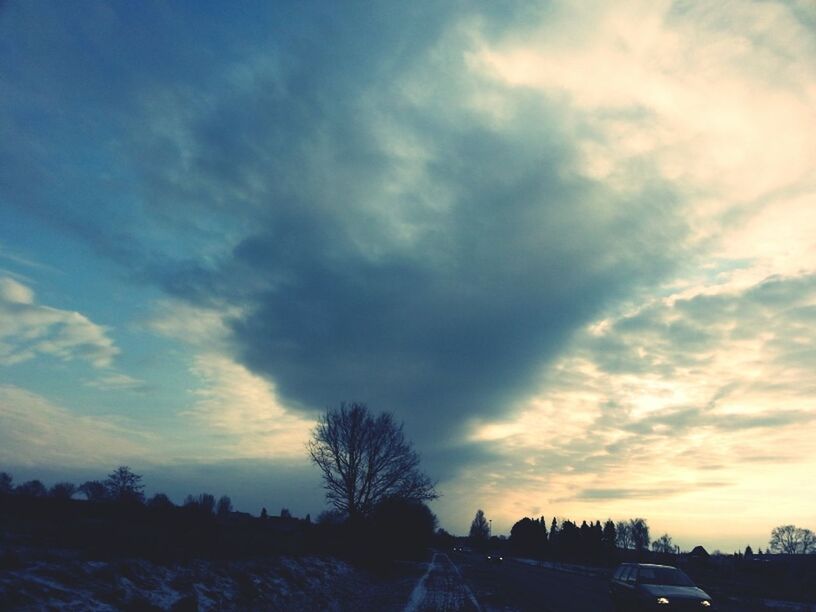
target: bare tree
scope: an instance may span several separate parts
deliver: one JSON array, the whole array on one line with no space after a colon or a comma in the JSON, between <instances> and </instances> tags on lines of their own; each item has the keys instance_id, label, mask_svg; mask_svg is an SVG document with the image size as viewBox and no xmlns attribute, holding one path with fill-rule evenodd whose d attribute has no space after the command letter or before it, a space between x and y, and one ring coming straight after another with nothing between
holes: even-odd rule
<instances>
[{"instance_id":1,"label":"bare tree","mask_svg":"<svg viewBox=\"0 0 816 612\"><path fill-rule=\"evenodd\" d=\"M801 551L803 554L816 553L816 536L812 530L802 528L804 529L800 529Z\"/></svg>"},{"instance_id":2,"label":"bare tree","mask_svg":"<svg viewBox=\"0 0 816 612\"><path fill-rule=\"evenodd\" d=\"M308 447L311 458L322 471L327 500L339 511L351 517L368 515L379 502L391 496L413 501L427 501L437 497L433 484L427 476L419 470L419 456L404 437L402 424L397 424L389 413L382 413L374 418L364 404L354 403L348 405L344 403L337 409L330 409L319 419Z\"/></svg>"},{"instance_id":3,"label":"bare tree","mask_svg":"<svg viewBox=\"0 0 816 612\"><path fill-rule=\"evenodd\" d=\"M206 493L201 493L198 497L197 504L201 511L206 514L210 515L215 513L216 504L216 500L213 494Z\"/></svg>"},{"instance_id":4,"label":"bare tree","mask_svg":"<svg viewBox=\"0 0 816 612\"><path fill-rule=\"evenodd\" d=\"M656 540L652 542L651 548L655 553L670 554L676 552L676 548L672 541L672 537L665 533Z\"/></svg>"},{"instance_id":5,"label":"bare tree","mask_svg":"<svg viewBox=\"0 0 816 612\"><path fill-rule=\"evenodd\" d=\"M206 493L202 493L197 496L189 495L186 496L183 506L186 508L200 512L206 515L211 515L215 512L216 502L215 498L212 494Z\"/></svg>"},{"instance_id":6,"label":"bare tree","mask_svg":"<svg viewBox=\"0 0 816 612\"><path fill-rule=\"evenodd\" d=\"M625 549L633 548L632 530L630 524L624 521L619 521L616 526L616 543L618 548Z\"/></svg>"},{"instance_id":7,"label":"bare tree","mask_svg":"<svg viewBox=\"0 0 816 612\"><path fill-rule=\"evenodd\" d=\"M769 548L772 553L793 554L807 554L812 552L816 552L816 537L810 529L799 528L793 525L784 525L773 528Z\"/></svg>"}]
</instances>

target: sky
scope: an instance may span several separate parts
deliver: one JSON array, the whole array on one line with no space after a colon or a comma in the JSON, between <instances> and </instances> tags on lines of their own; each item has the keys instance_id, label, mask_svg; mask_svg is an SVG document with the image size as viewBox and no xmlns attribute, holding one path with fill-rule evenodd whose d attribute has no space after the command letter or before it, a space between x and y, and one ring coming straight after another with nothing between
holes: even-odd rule
<instances>
[{"instance_id":1,"label":"sky","mask_svg":"<svg viewBox=\"0 0 816 612\"><path fill-rule=\"evenodd\" d=\"M319 475L304 449L318 415L346 400L397 416L442 496L430 505L446 530L463 535L480 507L501 534L523 516L567 517L575 521L647 517L654 538L667 531L682 548L764 548L775 525L816 528L816 379L816 6L809 0L791 1L379 2L0 2L0 468L22 479L86 481L125 464L144 476L148 494L164 490L178 503L189 493L229 494L240 510L316 515L325 508Z\"/></svg>"}]
</instances>

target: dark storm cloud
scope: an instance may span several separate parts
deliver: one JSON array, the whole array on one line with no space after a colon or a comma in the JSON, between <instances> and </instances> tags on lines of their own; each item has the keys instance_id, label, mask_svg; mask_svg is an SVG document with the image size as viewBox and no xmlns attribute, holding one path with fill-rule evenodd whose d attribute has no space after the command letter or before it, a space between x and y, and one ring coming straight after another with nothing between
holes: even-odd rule
<instances>
[{"instance_id":1,"label":"dark storm cloud","mask_svg":"<svg viewBox=\"0 0 816 612\"><path fill-rule=\"evenodd\" d=\"M421 445L453 440L467 418L497 416L528 390L571 335L609 302L664 275L677 254L685 229L671 190L645 176L642 190L622 196L579 176L565 108L524 91L508 91L468 66L469 37L458 30L471 16L463 8L411 5L320 7L284 6L223 16L221 7L188 13L156 4L128 28L121 8L85 17L74 38L51 15L39 36L68 51L57 66L29 58L21 86L42 93L43 126L54 125L89 151L101 141L114 143L86 161L108 169L109 181L91 184L57 159L37 157L35 142L45 131L14 123L39 172L17 206L56 221L119 262L134 275L192 303L225 303L241 307L246 316L231 321L235 356L254 371L273 380L286 405L312 413L345 399L365 400L375 409L395 410ZM471 103L485 94L504 97L512 112L498 123ZM65 112L84 119L111 110L109 121L88 121L86 136L57 117L55 107L65 102ZM486 37L526 18L522 12L506 11L509 17L482 15ZM75 188L66 198L54 198L53 168ZM69 90L62 73L85 76L81 91ZM44 79L58 80L54 95L40 91ZM484 452L474 446L453 462Z\"/></svg>"}]
</instances>

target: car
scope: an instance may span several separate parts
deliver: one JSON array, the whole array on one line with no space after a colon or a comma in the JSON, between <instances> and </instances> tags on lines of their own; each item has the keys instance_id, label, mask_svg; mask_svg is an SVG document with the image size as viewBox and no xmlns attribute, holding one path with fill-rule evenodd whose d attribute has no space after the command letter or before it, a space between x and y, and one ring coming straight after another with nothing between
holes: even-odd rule
<instances>
[{"instance_id":1,"label":"car","mask_svg":"<svg viewBox=\"0 0 816 612\"><path fill-rule=\"evenodd\" d=\"M498 564L503 562L503 557L495 553L492 553L487 555L487 561L492 563L496 563Z\"/></svg>"},{"instance_id":2,"label":"car","mask_svg":"<svg viewBox=\"0 0 816 612\"><path fill-rule=\"evenodd\" d=\"M715 610L711 597L704 591L696 586L686 574L677 568L668 565L623 563L615 571L609 585L610 598L616 610L623 612L659 610L664 611L678 610L683 611Z\"/></svg>"}]
</instances>

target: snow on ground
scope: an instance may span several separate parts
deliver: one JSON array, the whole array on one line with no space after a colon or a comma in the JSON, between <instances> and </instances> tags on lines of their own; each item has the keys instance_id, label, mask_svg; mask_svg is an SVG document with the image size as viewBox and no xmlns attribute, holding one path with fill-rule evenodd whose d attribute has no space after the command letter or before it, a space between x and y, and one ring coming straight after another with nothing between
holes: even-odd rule
<instances>
[{"instance_id":1,"label":"snow on ground","mask_svg":"<svg viewBox=\"0 0 816 612\"><path fill-rule=\"evenodd\" d=\"M481 608L471 590L465 583L460 571L445 553L435 553L425 573L417 583L403 612L437 611L452 612L481 612Z\"/></svg>"},{"instance_id":2,"label":"snow on ground","mask_svg":"<svg viewBox=\"0 0 816 612\"><path fill-rule=\"evenodd\" d=\"M123 560L107 562L56 558L43 561L19 562L0 568L0 609L45 609L113 611L118 610L235 610L254 609L277 610L344 610L346 600L357 597L366 578L346 563L330 557L309 556L296 558L282 557L260 560L228 561L195 561L181 564L163 565L141 560Z\"/></svg>"}]
</instances>

